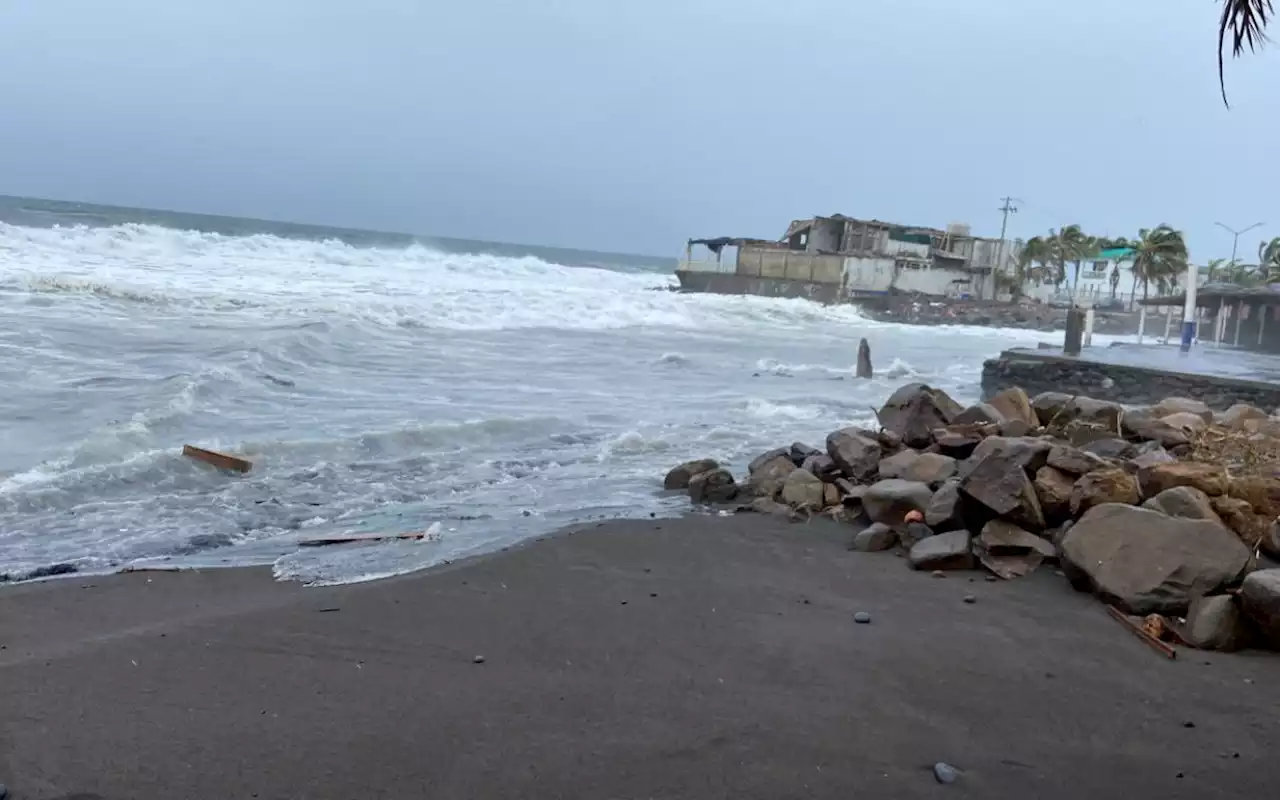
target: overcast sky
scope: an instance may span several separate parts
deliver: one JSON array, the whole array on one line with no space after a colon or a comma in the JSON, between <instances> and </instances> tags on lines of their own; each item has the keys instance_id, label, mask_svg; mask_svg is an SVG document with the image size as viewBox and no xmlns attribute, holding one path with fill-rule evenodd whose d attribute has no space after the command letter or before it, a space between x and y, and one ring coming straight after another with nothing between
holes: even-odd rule
<instances>
[{"instance_id":1,"label":"overcast sky","mask_svg":"<svg viewBox=\"0 0 1280 800\"><path fill-rule=\"evenodd\" d=\"M998 234L1002 195L1023 199L1010 234L1025 237L1074 221L1097 234L1122 235L1165 221L1186 230L1195 260L1230 255L1231 237L1213 224L1272 223L1241 238L1241 253L1253 254L1262 235L1280 235L1274 143L1280 124L1280 49L1227 64L1231 110L1220 102L1215 60L1217 3L1212 0L922 0L875 3L843 0L50 0L0 0L0 192L509 241L672 255L688 236L780 236L791 218L835 212L926 225L969 222L978 233Z\"/></svg>"}]
</instances>

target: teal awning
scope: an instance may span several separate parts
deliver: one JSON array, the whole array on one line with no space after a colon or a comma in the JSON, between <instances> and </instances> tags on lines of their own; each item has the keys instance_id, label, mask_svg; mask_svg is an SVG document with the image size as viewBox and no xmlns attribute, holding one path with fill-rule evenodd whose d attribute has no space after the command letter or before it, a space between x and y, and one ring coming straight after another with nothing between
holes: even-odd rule
<instances>
[{"instance_id":1,"label":"teal awning","mask_svg":"<svg viewBox=\"0 0 1280 800\"><path fill-rule=\"evenodd\" d=\"M1110 248L1100 250L1099 257L1108 260L1121 260L1127 258L1131 258L1135 252L1134 248Z\"/></svg>"}]
</instances>

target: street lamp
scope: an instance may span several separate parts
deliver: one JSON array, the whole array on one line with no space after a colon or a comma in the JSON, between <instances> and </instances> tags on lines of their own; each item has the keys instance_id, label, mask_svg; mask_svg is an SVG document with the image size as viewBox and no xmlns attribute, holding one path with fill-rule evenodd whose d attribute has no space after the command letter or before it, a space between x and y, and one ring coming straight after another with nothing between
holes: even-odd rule
<instances>
[{"instance_id":1,"label":"street lamp","mask_svg":"<svg viewBox=\"0 0 1280 800\"><path fill-rule=\"evenodd\" d=\"M1236 230L1220 222L1215 222L1216 225L1233 234L1233 246L1230 264L1234 267L1234 263L1236 259L1238 240L1242 234L1261 226L1266 223L1260 222L1256 223L1246 228L1240 230Z\"/></svg>"}]
</instances>

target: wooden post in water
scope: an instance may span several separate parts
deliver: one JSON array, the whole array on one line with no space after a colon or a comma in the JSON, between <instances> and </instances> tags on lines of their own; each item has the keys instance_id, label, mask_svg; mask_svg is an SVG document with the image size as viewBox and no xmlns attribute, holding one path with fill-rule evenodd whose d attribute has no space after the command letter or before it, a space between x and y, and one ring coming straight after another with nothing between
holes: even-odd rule
<instances>
[{"instance_id":1,"label":"wooden post in water","mask_svg":"<svg viewBox=\"0 0 1280 800\"><path fill-rule=\"evenodd\" d=\"M869 379L873 377L873 369L871 359L869 344L866 338L861 338L859 345L857 355L856 369L855 376L858 378L864 378Z\"/></svg>"},{"instance_id":2,"label":"wooden post in water","mask_svg":"<svg viewBox=\"0 0 1280 800\"><path fill-rule=\"evenodd\" d=\"M1233 343L1237 348L1239 344L1244 305L1243 299L1238 301L1235 311L1235 331Z\"/></svg>"},{"instance_id":3,"label":"wooden post in water","mask_svg":"<svg viewBox=\"0 0 1280 800\"><path fill-rule=\"evenodd\" d=\"M1271 306L1260 304L1256 306L1259 316L1259 322L1257 342L1260 349L1263 342L1263 333L1265 324L1265 320L1270 313Z\"/></svg>"}]
</instances>

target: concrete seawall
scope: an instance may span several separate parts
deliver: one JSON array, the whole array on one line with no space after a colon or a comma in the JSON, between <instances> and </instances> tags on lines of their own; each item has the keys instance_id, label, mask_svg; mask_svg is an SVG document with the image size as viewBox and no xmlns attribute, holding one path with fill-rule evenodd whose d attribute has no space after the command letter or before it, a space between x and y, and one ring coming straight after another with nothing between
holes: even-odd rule
<instances>
[{"instance_id":1,"label":"concrete seawall","mask_svg":"<svg viewBox=\"0 0 1280 800\"><path fill-rule=\"evenodd\" d=\"M800 298L828 304L839 302L841 287L837 284L824 283L796 280L745 276L729 273L676 271L683 291L736 295L752 295L787 298Z\"/></svg>"},{"instance_id":2,"label":"concrete seawall","mask_svg":"<svg viewBox=\"0 0 1280 800\"><path fill-rule=\"evenodd\" d=\"M1109 363L1084 356L1076 358L1030 350L1009 350L983 364L982 389L984 399L1012 386L1020 386L1032 395L1047 391L1061 392L1129 404L1152 404L1172 395L1200 400L1215 410L1223 410L1237 403L1247 403L1265 409L1280 407L1280 383L1202 373L1180 371L1128 364Z\"/></svg>"}]
</instances>

